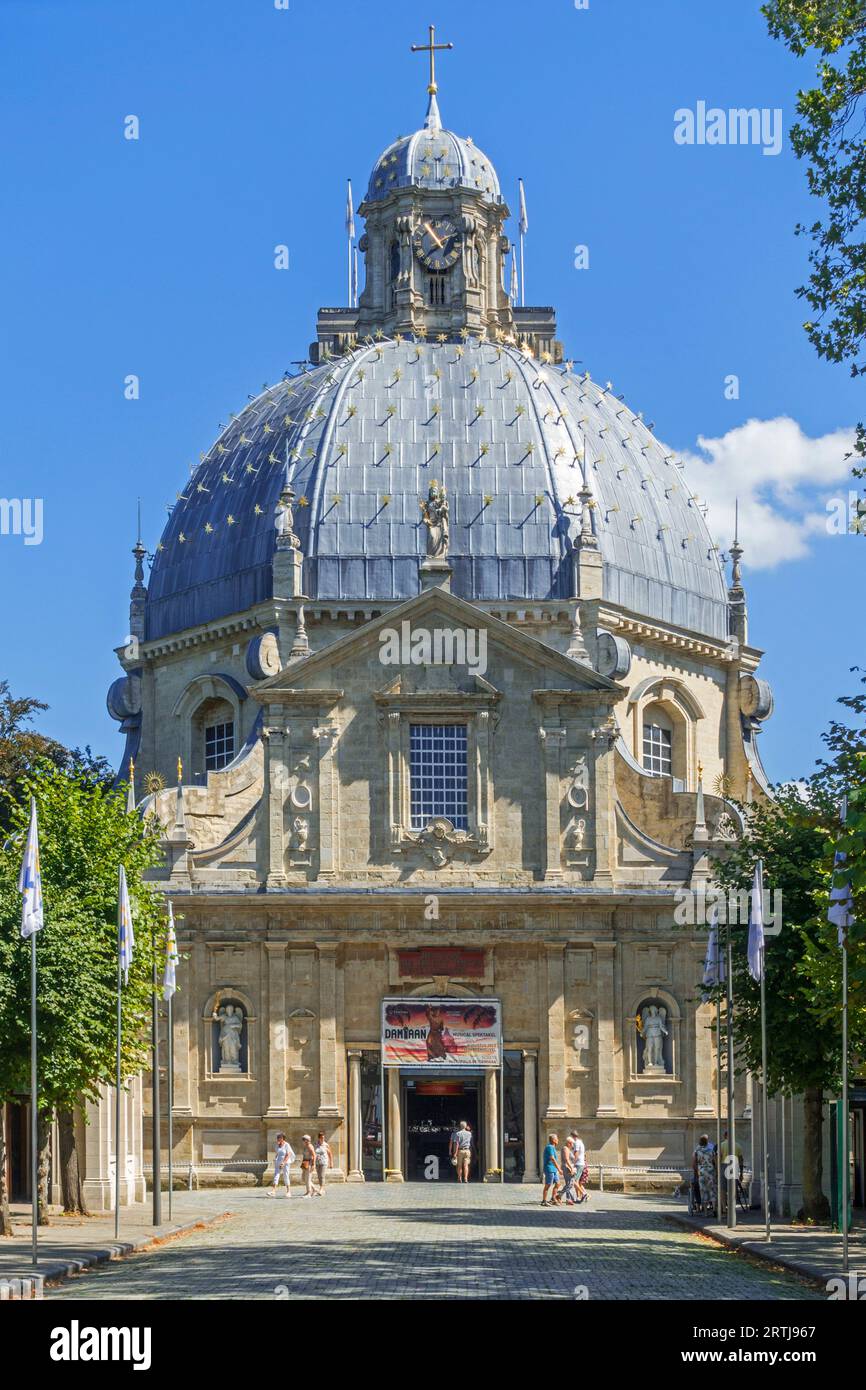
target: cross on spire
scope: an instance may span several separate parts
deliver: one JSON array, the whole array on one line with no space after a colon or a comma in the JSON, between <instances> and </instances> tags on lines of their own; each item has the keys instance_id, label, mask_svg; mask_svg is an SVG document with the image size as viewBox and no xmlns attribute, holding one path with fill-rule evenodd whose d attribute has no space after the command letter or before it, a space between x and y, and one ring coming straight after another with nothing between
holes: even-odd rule
<instances>
[{"instance_id":1,"label":"cross on spire","mask_svg":"<svg viewBox=\"0 0 866 1390\"><path fill-rule=\"evenodd\" d=\"M428 92L431 96L435 95L438 89L435 79L435 52L454 49L453 43L435 44L435 29L432 23L429 27L429 40L427 45L411 45L411 52L429 52L430 77L429 77Z\"/></svg>"}]
</instances>

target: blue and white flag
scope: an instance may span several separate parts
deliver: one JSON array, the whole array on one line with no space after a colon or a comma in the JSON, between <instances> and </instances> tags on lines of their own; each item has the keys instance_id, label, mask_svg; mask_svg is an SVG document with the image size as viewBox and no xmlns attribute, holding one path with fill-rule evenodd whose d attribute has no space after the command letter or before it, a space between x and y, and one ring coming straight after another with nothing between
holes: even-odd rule
<instances>
[{"instance_id":1,"label":"blue and white flag","mask_svg":"<svg viewBox=\"0 0 866 1390\"><path fill-rule=\"evenodd\" d=\"M123 973L124 984L128 984L128 975L133 956L134 944L134 936L133 923L128 891L125 869L122 865L119 872L119 893L118 916L120 967Z\"/></svg>"},{"instance_id":2,"label":"blue and white flag","mask_svg":"<svg viewBox=\"0 0 866 1390\"><path fill-rule=\"evenodd\" d=\"M724 955L721 951L718 926L718 903L714 902L710 911L709 921L710 929L707 946L702 984L708 990L724 984L726 979L726 964ZM702 1001L706 1002L708 995L704 993Z\"/></svg>"},{"instance_id":3,"label":"blue and white flag","mask_svg":"<svg viewBox=\"0 0 866 1390\"><path fill-rule=\"evenodd\" d=\"M175 925L172 905L169 901L168 908L168 929L166 947L166 958L163 982L163 997L165 1001L170 1000L176 991L176 967L178 959Z\"/></svg>"},{"instance_id":4,"label":"blue and white flag","mask_svg":"<svg viewBox=\"0 0 866 1390\"><path fill-rule=\"evenodd\" d=\"M521 234L526 234L528 230L528 221L525 198L523 180L519 179L519 230Z\"/></svg>"},{"instance_id":5,"label":"blue and white flag","mask_svg":"<svg viewBox=\"0 0 866 1390\"><path fill-rule=\"evenodd\" d=\"M748 944L748 963L749 973L756 982L760 982L763 974L764 928L762 869L761 861L757 860L755 867L751 899Z\"/></svg>"},{"instance_id":6,"label":"blue and white flag","mask_svg":"<svg viewBox=\"0 0 866 1390\"><path fill-rule=\"evenodd\" d=\"M31 797L31 814L24 856L19 877L18 890L23 895L21 929L21 936L27 940L43 927L44 921L42 887L39 851L37 810L35 798Z\"/></svg>"},{"instance_id":7,"label":"blue and white flag","mask_svg":"<svg viewBox=\"0 0 866 1390\"><path fill-rule=\"evenodd\" d=\"M847 932L854 920L852 887L849 880L837 887L836 875L845 867L847 860L846 854L837 850L834 856L833 884L831 888L828 912L828 921L837 927L837 938L840 948L844 946ZM844 826L847 819L847 796L843 798L841 810L841 821Z\"/></svg>"},{"instance_id":8,"label":"blue and white flag","mask_svg":"<svg viewBox=\"0 0 866 1390\"><path fill-rule=\"evenodd\" d=\"M355 228L353 202L351 180L348 180L347 191L346 214L346 231L350 240L354 239L355 235Z\"/></svg>"}]
</instances>

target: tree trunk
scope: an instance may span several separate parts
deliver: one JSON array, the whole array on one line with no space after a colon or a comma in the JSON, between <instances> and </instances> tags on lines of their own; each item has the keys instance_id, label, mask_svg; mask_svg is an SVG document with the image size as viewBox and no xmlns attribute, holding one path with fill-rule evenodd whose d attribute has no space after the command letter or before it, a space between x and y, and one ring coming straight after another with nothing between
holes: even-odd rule
<instances>
[{"instance_id":1,"label":"tree trunk","mask_svg":"<svg viewBox=\"0 0 866 1390\"><path fill-rule=\"evenodd\" d=\"M7 1161L6 1104L0 1100L0 1236L12 1236L12 1229L8 1190L6 1178Z\"/></svg>"},{"instance_id":2,"label":"tree trunk","mask_svg":"<svg viewBox=\"0 0 866 1390\"><path fill-rule=\"evenodd\" d=\"M74 1115L70 1108L58 1111L60 1179L64 1211L69 1214L88 1214L83 1194L79 1161L76 1142Z\"/></svg>"},{"instance_id":3,"label":"tree trunk","mask_svg":"<svg viewBox=\"0 0 866 1390\"><path fill-rule=\"evenodd\" d=\"M826 1222L830 1215L829 1202L822 1189L823 1169L823 1093L821 1087L812 1087L803 1092L804 1127L803 1132L803 1168L802 1173L803 1211L805 1218L818 1222Z\"/></svg>"},{"instance_id":4,"label":"tree trunk","mask_svg":"<svg viewBox=\"0 0 866 1390\"><path fill-rule=\"evenodd\" d=\"M38 1114L37 1129L38 1158L37 1165L37 1193L38 1197L37 1224L41 1226L50 1226L49 1198L50 1145L52 1112L40 1110Z\"/></svg>"}]
</instances>

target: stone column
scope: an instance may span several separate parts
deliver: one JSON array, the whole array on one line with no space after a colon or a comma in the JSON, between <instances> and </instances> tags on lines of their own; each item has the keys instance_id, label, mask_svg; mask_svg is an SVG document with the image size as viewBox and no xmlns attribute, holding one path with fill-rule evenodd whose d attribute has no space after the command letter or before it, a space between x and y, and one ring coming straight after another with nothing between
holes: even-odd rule
<instances>
[{"instance_id":1,"label":"stone column","mask_svg":"<svg viewBox=\"0 0 866 1390\"><path fill-rule=\"evenodd\" d=\"M539 730L542 746L544 766L545 794L545 880L559 880L562 876L561 853L561 756L566 737L565 728L541 726Z\"/></svg>"},{"instance_id":2,"label":"stone column","mask_svg":"<svg viewBox=\"0 0 866 1390\"><path fill-rule=\"evenodd\" d=\"M498 1117L497 1074L495 1068L488 1068L485 1072L485 1167L487 1172L500 1167L500 1141Z\"/></svg>"},{"instance_id":3,"label":"stone column","mask_svg":"<svg viewBox=\"0 0 866 1390\"><path fill-rule=\"evenodd\" d=\"M265 764L264 775L264 800L267 811L267 843L265 847L264 864L267 887L278 887L286 884L285 859L284 803L287 774L286 764L287 742L283 706L276 704L267 709L268 724L263 731Z\"/></svg>"},{"instance_id":4,"label":"stone column","mask_svg":"<svg viewBox=\"0 0 866 1390\"><path fill-rule=\"evenodd\" d=\"M334 877L338 867L339 825L339 793L335 749L339 734L336 724L330 723L314 727L313 734L317 741L319 758L318 766L319 846L317 878L326 880Z\"/></svg>"},{"instance_id":5,"label":"stone column","mask_svg":"<svg viewBox=\"0 0 866 1390\"><path fill-rule=\"evenodd\" d=\"M190 997L192 973L186 961L180 960L177 967L180 987L172 998L173 1064L174 1069L173 1086L173 1114L187 1116L192 1114L191 1098L190 1017ZM186 942L182 937L178 947L183 953Z\"/></svg>"},{"instance_id":6,"label":"stone column","mask_svg":"<svg viewBox=\"0 0 866 1390\"><path fill-rule=\"evenodd\" d=\"M547 971L547 1060L548 1074L546 1119L564 1118L566 1114L565 1097L565 1019L564 996L564 946L559 943L546 943Z\"/></svg>"},{"instance_id":7,"label":"stone column","mask_svg":"<svg viewBox=\"0 0 866 1390\"><path fill-rule=\"evenodd\" d=\"M338 1103L337 1086L336 973L336 956L339 945L335 942L317 943L319 975L319 1077L320 1095L318 1117L340 1117L342 1112Z\"/></svg>"},{"instance_id":8,"label":"stone column","mask_svg":"<svg viewBox=\"0 0 866 1390\"><path fill-rule=\"evenodd\" d=\"M402 1163L402 1134L399 1069L395 1067L386 1068L387 1106L388 1121L387 1126L387 1167L390 1171L387 1176L388 1181L403 1182Z\"/></svg>"},{"instance_id":9,"label":"stone column","mask_svg":"<svg viewBox=\"0 0 866 1390\"><path fill-rule=\"evenodd\" d=\"M266 942L268 1013L268 1098L267 1117L282 1119L288 1118L287 1073L286 969L286 956L287 946L285 942Z\"/></svg>"},{"instance_id":10,"label":"stone column","mask_svg":"<svg viewBox=\"0 0 866 1390\"><path fill-rule=\"evenodd\" d=\"M349 1171L347 1177L347 1182L361 1182L365 1181L362 1164L362 1120L361 1097L361 1052L357 1050L348 1050L348 1126L349 1148Z\"/></svg>"},{"instance_id":11,"label":"stone column","mask_svg":"<svg viewBox=\"0 0 866 1390\"><path fill-rule=\"evenodd\" d=\"M99 1089L98 1101L85 1101L85 1110L88 1122L85 1127L83 1189L85 1200L90 1211L110 1211L113 1205L113 1187L111 1175L111 1163L113 1120L113 1089L103 1085Z\"/></svg>"},{"instance_id":12,"label":"stone column","mask_svg":"<svg viewBox=\"0 0 866 1390\"><path fill-rule=\"evenodd\" d=\"M616 792L614 775L613 728L609 717L596 734L593 775L595 844L595 860L594 883L599 884L612 884L616 866L617 838L615 815Z\"/></svg>"},{"instance_id":13,"label":"stone column","mask_svg":"<svg viewBox=\"0 0 866 1390\"><path fill-rule=\"evenodd\" d=\"M597 1051L598 1105L596 1114L598 1118L613 1117L618 1114L615 1079L614 982L614 970L615 946L612 942L595 945L597 981L597 1020L596 1027Z\"/></svg>"},{"instance_id":14,"label":"stone column","mask_svg":"<svg viewBox=\"0 0 866 1390\"><path fill-rule=\"evenodd\" d=\"M537 1058L535 1053L523 1052L523 1113L524 1153L524 1174L522 1179L523 1183L537 1183L539 1179L538 1159L539 1149L539 1121L537 1099Z\"/></svg>"}]
</instances>

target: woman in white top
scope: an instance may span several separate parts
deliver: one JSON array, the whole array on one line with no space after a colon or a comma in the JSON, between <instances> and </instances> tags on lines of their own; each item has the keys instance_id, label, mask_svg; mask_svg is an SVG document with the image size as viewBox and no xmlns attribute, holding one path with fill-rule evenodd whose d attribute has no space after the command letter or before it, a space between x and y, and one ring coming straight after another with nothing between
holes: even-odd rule
<instances>
[{"instance_id":1,"label":"woman in white top","mask_svg":"<svg viewBox=\"0 0 866 1390\"><path fill-rule=\"evenodd\" d=\"M318 1189L315 1195L324 1196L325 1173L333 1164L332 1152L324 1133L320 1131L317 1136L317 1141L315 1147L315 1161L318 1184Z\"/></svg>"},{"instance_id":2,"label":"woman in white top","mask_svg":"<svg viewBox=\"0 0 866 1390\"><path fill-rule=\"evenodd\" d=\"M274 1160L274 1171L273 1182L269 1195L273 1198L281 1181L285 1184L285 1196L290 1198L290 1165L296 1156L284 1134L280 1133L276 1137Z\"/></svg>"}]
</instances>

